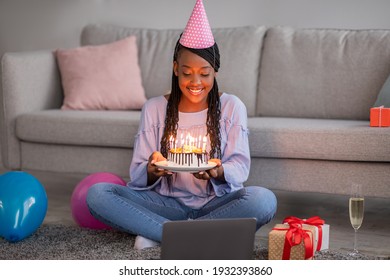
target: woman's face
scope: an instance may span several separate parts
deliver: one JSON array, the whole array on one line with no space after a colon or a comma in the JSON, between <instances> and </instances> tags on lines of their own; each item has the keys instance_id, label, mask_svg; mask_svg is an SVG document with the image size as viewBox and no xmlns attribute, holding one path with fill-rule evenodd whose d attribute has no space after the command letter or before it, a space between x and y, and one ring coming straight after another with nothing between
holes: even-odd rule
<instances>
[{"instance_id":1,"label":"woman's face","mask_svg":"<svg viewBox=\"0 0 390 280\"><path fill-rule=\"evenodd\" d=\"M179 110L183 112L196 112L207 108L207 97L213 86L216 73L211 65L206 60L186 49L181 49L177 61L175 61L173 66L175 75L178 77L179 86L181 90L182 94L179 106Z\"/></svg>"}]
</instances>

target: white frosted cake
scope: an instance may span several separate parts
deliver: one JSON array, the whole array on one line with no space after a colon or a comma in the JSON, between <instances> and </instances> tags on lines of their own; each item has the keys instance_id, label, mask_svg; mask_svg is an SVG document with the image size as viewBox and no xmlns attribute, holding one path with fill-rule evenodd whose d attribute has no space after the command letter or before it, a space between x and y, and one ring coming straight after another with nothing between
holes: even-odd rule
<instances>
[{"instance_id":1,"label":"white frosted cake","mask_svg":"<svg viewBox=\"0 0 390 280\"><path fill-rule=\"evenodd\" d=\"M168 152L168 163L172 165L192 167L198 167L207 166L208 164L208 157L207 153L200 148L193 146L184 145L183 147L175 148L171 148Z\"/></svg>"}]
</instances>

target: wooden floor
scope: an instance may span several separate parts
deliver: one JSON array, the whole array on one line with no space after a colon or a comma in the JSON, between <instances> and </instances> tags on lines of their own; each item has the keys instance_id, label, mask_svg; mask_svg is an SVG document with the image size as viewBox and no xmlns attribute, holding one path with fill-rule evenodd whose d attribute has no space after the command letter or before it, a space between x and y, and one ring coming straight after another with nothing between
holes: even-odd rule
<instances>
[{"instance_id":1,"label":"wooden floor","mask_svg":"<svg viewBox=\"0 0 390 280\"><path fill-rule=\"evenodd\" d=\"M278 211L276 216L273 221L259 230L256 235L256 241L262 245L267 246L268 240L268 233L276 223L280 223L284 217L292 215L302 218L306 218L317 215L324 219L330 226L330 249L341 251L348 251L352 250L354 233L349 221L348 210L348 197L344 196L309 193L298 193L275 191L278 198ZM360 251L369 255L385 257L390 257L390 199L365 197L365 215L362 227L358 232L358 247ZM48 211L43 223L51 223L71 225L75 224L72 218L70 207L70 199L74 188L77 184L85 175L75 174L48 173L40 172L29 172L33 175L44 185L48 196Z\"/></svg>"}]
</instances>

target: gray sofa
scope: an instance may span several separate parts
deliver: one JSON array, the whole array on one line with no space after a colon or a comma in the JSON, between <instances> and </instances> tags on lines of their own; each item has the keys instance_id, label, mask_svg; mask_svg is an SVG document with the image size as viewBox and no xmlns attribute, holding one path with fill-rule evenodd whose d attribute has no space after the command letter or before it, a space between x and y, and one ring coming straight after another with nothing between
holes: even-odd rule
<instances>
[{"instance_id":1,"label":"gray sofa","mask_svg":"<svg viewBox=\"0 0 390 280\"><path fill-rule=\"evenodd\" d=\"M390 30L361 30L295 29L288 27L251 26L234 28L214 29L214 35L221 49L222 61L218 80L221 90L239 96L247 107L252 162L250 175L247 184L263 185L276 190L347 194L349 185L355 182L364 184L366 196L390 197L390 128L369 128L369 110L374 104L380 90L390 73ZM104 171L116 173L127 178L134 140L141 111L65 111L60 109L63 99L59 70L52 50L20 53L5 53L2 59L1 133L3 160L6 167L15 170L42 170L47 171L88 173ZM143 83L148 98L166 93L169 89L174 44L179 36L180 30L157 30L130 28L108 25L89 25L82 31L81 45L97 45L111 42L132 35L136 35Z\"/></svg>"}]
</instances>

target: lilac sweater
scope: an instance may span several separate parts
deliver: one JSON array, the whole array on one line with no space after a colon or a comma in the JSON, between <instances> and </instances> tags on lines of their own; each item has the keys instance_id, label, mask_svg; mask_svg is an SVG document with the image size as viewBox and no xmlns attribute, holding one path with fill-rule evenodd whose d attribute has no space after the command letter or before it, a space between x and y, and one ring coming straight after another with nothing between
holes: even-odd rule
<instances>
[{"instance_id":1,"label":"lilac sweater","mask_svg":"<svg viewBox=\"0 0 390 280\"><path fill-rule=\"evenodd\" d=\"M130 176L131 180L128 184L129 187L138 190L148 190L152 189L161 195L175 197L184 204L194 209L198 209L204 205L214 197L223 195L239 189L243 187L243 183L247 180L250 168L250 156L248 140L247 117L246 107L238 97L225 93L221 94L221 119L220 124L222 160L226 182L222 182L215 179L209 181L196 179L191 173L174 173L171 181L165 177L161 177L152 185L147 186L147 166L149 156L155 151L160 151L160 141L163 135L166 111L167 101L164 96L155 97L148 100L143 107L139 129L135 141L133 158L130 167ZM179 113L179 131L195 130L205 134L206 128L207 109L202 111L194 113ZM208 142L207 147L211 147Z\"/></svg>"}]
</instances>

